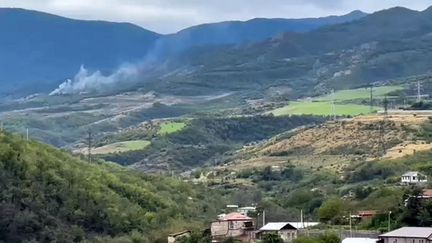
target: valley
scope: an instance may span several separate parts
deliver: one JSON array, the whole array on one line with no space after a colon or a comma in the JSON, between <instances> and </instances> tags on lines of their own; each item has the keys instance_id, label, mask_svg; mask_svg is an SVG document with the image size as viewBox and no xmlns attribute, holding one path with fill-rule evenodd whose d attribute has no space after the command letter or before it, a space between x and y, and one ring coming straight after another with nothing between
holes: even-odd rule
<instances>
[{"instance_id":1,"label":"valley","mask_svg":"<svg viewBox=\"0 0 432 243\"><path fill-rule=\"evenodd\" d=\"M417 10L395 7L367 14L356 10L345 15L301 19L259 18L243 21L227 21L193 26L171 34L157 34L134 24L72 19L35 11L0 8L0 32L10 33L0 40L0 80L3 85L0 90L0 215L0 242L108 242L163 243L169 236L172 243L228 243L251 236L248 242L280 243L279 235L258 230L269 222L291 222L295 233L287 243L335 243L356 233L375 236L402 226L432 227L432 203L428 194L432 187L432 68L430 61L432 54L432 8ZM230 233L238 219L246 222L237 230L249 232L233 238L216 234L214 224L226 226ZM314 221L312 228L300 225ZM279 239L268 241L267 236Z\"/></svg>"}]
</instances>

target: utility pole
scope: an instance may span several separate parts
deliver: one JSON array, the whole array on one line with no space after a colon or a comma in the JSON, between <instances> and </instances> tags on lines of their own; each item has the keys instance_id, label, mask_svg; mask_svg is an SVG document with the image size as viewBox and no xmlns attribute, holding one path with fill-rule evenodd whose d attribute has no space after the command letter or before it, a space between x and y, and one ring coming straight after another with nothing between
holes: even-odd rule
<instances>
[{"instance_id":1,"label":"utility pole","mask_svg":"<svg viewBox=\"0 0 432 243\"><path fill-rule=\"evenodd\" d=\"M384 99L383 103L384 109L384 115L387 116L388 112L388 107L389 103L387 97L387 95Z\"/></svg>"},{"instance_id":2,"label":"utility pole","mask_svg":"<svg viewBox=\"0 0 432 243\"><path fill-rule=\"evenodd\" d=\"M263 218L263 227L266 223L265 224L266 220L265 216L266 218L265 213L265 208L263 211L263 216L262 214Z\"/></svg>"},{"instance_id":3,"label":"utility pole","mask_svg":"<svg viewBox=\"0 0 432 243\"><path fill-rule=\"evenodd\" d=\"M304 225L303 212L302 208L300 212L300 217L301 227L305 228Z\"/></svg>"},{"instance_id":4,"label":"utility pole","mask_svg":"<svg viewBox=\"0 0 432 243\"><path fill-rule=\"evenodd\" d=\"M352 216L350 211L349 216L349 223L350 235L351 239L353 237L352 230Z\"/></svg>"},{"instance_id":5,"label":"utility pole","mask_svg":"<svg viewBox=\"0 0 432 243\"><path fill-rule=\"evenodd\" d=\"M389 211L388 214L388 232L390 232L391 228L391 215L392 211Z\"/></svg>"},{"instance_id":6,"label":"utility pole","mask_svg":"<svg viewBox=\"0 0 432 243\"><path fill-rule=\"evenodd\" d=\"M89 129L88 132L88 162L91 163L92 161L92 135L91 129Z\"/></svg>"},{"instance_id":7,"label":"utility pole","mask_svg":"<svg viewBox=\"0 0 432 243\"><path fill-rule=\"evenodd\" d=\"M28 142L29 138L29 130L30 129L26 128L26 139Z\"/></svg>"},{"instance_id":8,"label":"utility pole","mask_svg":"<svg viewBox=\"0 0 432 243\"><path fill-rule=\"evenodd\" d=\"M334 90L332 90L331 99L332 99L331 104L331 109L332 119L335 120L336 120L336 114L335 99L335 94Z\"/></svg>"}]
</instances>

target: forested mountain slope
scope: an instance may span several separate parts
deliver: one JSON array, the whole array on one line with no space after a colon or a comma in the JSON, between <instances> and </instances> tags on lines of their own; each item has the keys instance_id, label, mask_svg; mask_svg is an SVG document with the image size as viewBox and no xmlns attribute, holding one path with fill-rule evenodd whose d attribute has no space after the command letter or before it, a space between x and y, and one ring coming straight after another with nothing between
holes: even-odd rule
<instances>
[{"instance_id":1,"label":"forested mountain slope","mask_svg":"<svg viewBox=\"0 0 432 243\"><path fill-rule=\"evenodd\" d=\"M141 59L153 45L155 40L159 38L159 34L147 30L135 25L126 23L116 23L100 21L87 21L70 19L41 12L19 9L0 8L0 31L2 38L0 38L0 62L1 70L0 82L2 83L1 94L6 94L13 92L32 93L52 89L67 78L72 78L82 65L105 72L109 72L126 62L133 62Z\"/></svg>"},{"instance_id":2,"label":"forested mountain slope","mask_svg":"<svg viewBox=\"0 0 432 243\"><path fill-rule=\"evenodd\" d=\"M432 55L430 51L432 26L432 10L416 11L398 7L373 13L356 21L324 27L316 30L304 33L286 33L281 36L259 43L243 46L236 46L207 49L197 49L189 51L178 57L178 63L189 63L183 70L189 70L183 73L177 72L164 78L164 82L158 82L161 90L175 89L184 92L224 90L263 93L256 90L267 91L273 87L278 87L284 90L288 90L287 95L294 98L319 94L335 89L346 89L363 86L375 82L382 82L386 80L428 73L432 69L428 60Z\"/></svg>"},{"instance_id":3,"label":"forested mountain slope","mask_svg":"<svg viewBox=\"0 0 432 243\"><path fill-rule=\"evenodd\" d=\"M9 242L37 241L42 242L80 242L85 239L100 242L131 242L131 238L138 242L165 242L167 232L185 229L187 223L191 227L216 214L218 207L214 199L217 193L208 194L204 188L192 186L176 180L162 177L139 174L115 165L95 163L90 164L51 147L32 141L27 141L12 135L0 133L0 215L0 239ZM221 197L217 197L217 202L222 204Z\"/></svg>"},{"instance_id":4,"label":"forested mountain slope","mask_svg":"<svg viewBox=\"0 0 432 243\"><path fill-rule=\"evenodd\" d=\"M190 47L201 46L235 44L244 44L263 41L270 38L280 35L286 32L292 32L299 33L308 32L326 26L354 21L367 16L367 14L357 10L345 15L337 16L330 16L318 18L289 19L279 18L272 19L264 18L257 18L246 21L229 21L217 23L212 23L199 25L184 29L174 34L164 36L158 43L159 47L163 52L180 51Z\"/></svg>"}]
</instances>

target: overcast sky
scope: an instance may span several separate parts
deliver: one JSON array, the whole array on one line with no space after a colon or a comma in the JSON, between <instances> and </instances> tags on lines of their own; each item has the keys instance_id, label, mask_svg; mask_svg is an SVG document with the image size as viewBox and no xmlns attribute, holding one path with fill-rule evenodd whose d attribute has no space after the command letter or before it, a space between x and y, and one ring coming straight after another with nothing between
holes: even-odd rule
<instances>
[{"instance_id":1,"label":"overcast sky","mask_svg":"<svg viewBox=\"0 0 432 243\"><path fill-rule=\"evenodd\" d=\"M268 17L295 18L312 17L343 14L357 9L367 12L371 12L396 6L402 6L418 10L423 10L432 4L432 0L0 0L0 7L17 7L38 10L73 18L131 22L160 33L171 33L190 26L205 23L229 20L245 20L257 17Z\"/></svg>"}]
</instances>

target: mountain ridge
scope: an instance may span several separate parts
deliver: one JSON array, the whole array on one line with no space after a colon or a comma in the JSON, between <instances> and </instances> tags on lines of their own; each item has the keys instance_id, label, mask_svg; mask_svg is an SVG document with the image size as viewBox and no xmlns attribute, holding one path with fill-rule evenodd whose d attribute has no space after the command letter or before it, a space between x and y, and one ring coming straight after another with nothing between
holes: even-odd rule
<instances>
[{"instance_id":1,"label":"mountain ridge","mask_svg":"<svg viewBox=\"0 0 432 243\"><path fill-rule=\"evenodd\" d=\"M283 31L307 31L323 25L359 18L366 14L359 12L354 12L347 15L318 18L298 19L255 19L243 22L235 22L240 25L247 25L242 32L237 33L237 27L230 24L229 31L218 31L220 23L202 25L189 28L172 35L161 35L130 23L119 23L97 20L81 20L69 18L43 12L18 8L0 8L0 33L8 33L0 41L0 65L4 70L0 79L4 84L0 93L4 96L12 93L19 94L26 94L51 91L68 78L72 78L80 69L83 64L91 72L99 70L103 74L110 74L117 68L126 63L137 63L149 57L159 58L163 59L191 47L204 45L207 49L209 45L240 44L243 40L252 41L261 41ZM254 28L261 22L265 24L263 28ZM207 33L214 33L210 37Z\"/></svg>"},{"instance_id":2,"label":"mountain ridge","mask_svg":"<svg viewBox=\"0 0 432 243\"><path fill-rule=\"evenodd\" d=\"M0 33L6 33L0 40L0 65L3 69L1 80L3 84L3 92L16 92L22 89L29 89L35 92L57 85L59 81L73 76L82 64L91 69L98 69L104 72L110 71L125 62L136 61L142 58L151 47L159 35L135 25L127 23L116 23L104 21L75 20L41 12L21 9L4 9L0 10ZM27 84L37 82L37 86Z\"/></svg>"}]
</instances>

